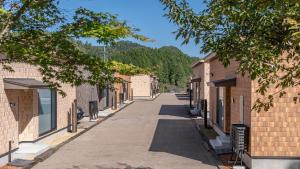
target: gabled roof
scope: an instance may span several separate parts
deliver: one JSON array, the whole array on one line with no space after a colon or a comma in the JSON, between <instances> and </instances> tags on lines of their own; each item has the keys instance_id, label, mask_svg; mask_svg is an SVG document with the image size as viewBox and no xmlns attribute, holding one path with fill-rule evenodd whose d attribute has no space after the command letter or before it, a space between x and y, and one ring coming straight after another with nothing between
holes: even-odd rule
<instances>
[{"instance_id":1,"label":"gabled roof","mask_svg":"<svg viewBox=\"0 0 300 169\"><path fill-rule=\"evenodd\" d=\"M207 56L203 58L205 62L211 61L212 59L216 58L216 54L213 52L207 55Z\"/></svg>"},{"instance_id":2,"label":"gabled roof","mask_svg":"<svg viewBox=\"0 0 300 169\"><path fill-rule=\"evenodd\" d=\"M201 59L196 62L192 64L192 68L193 68L204 62L204 61L205 60Z\"/></svg>"}]
</instances>

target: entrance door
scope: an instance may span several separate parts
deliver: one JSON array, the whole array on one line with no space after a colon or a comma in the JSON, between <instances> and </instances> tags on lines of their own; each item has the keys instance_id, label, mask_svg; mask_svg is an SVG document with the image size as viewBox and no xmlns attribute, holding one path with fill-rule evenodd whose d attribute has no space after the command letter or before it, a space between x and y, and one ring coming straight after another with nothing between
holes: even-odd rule
<instances>
[{"instance_id":1,"label":"entrance door","mask_svg":"<svg viewBox=\"0 0 300 169\"><path fill-rule=\"evenodd\" d=\"M224 89L223 87L219 87L218 89L217 87L217 123L220 128L223 129L224 123Z\"/></svg>"},{"instance_id":2,"label":"entrance door","mask_svg":"<svg viewBox=\"0 0 300 169\"><path fill-rule=\"evenodd\" d=\"M56 128L56 91L48 89L38 89L39 110L39 135L42 135Z\"/></svg>"}]
</instances>

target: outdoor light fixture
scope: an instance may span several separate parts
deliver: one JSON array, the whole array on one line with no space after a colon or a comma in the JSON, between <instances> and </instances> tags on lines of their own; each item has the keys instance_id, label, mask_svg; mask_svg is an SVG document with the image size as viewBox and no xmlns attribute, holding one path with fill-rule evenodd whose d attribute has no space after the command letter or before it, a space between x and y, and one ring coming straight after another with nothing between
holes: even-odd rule
<instances>
[{"instance_id":1,"label":"outdoor light fixture","mask_svg":"<svg viewBox=\"0 0 300 169\"><path fill-rule=\"evenodd\" d=\"M16 103L12 102L9 103L10 107L15 107L16 105Z\"/></svg>"}]
</instances>

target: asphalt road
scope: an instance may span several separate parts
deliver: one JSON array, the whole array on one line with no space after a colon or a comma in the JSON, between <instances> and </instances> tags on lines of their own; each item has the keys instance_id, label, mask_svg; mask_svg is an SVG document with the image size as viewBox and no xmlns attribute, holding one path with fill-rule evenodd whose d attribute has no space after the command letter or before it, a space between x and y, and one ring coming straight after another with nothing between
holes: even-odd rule
<instances>
[{"instance_id":1,"label":"asphalt road","mask_svg":"<svg viewBox=\"0 0 300 169\"><path fill-rule=\"evenodd\" d=\"M178 94L161 94L155 101L137 101L97 126L62 147L55 153L47 159L33 167L35 169L216 169L216 162L214 158L202 145L202 138L197 132L193 123L186 114L186 106L189 100L184 95Z\"/></svg>"}]
</instances>

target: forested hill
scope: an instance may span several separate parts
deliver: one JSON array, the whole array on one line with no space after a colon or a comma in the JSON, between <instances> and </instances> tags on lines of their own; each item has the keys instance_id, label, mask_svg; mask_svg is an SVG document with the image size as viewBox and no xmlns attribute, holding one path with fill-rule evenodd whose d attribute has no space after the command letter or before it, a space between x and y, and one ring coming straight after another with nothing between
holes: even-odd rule
<instances>
[{"instance_id":1,"label":"forested hill","mask_svg":"<svg viewBox=\"0 0 300 169\"><path fill-rule=\"evenodd\" d=\"M173 90L179 90L185 87L188 78L191 74L191 63L198 59L194 57L190 57L182 52L177 48L173 46L166 46L159 48L152 48L144 46L139 44L126 41L122 41L111 47L106 49L106 54L108 58L114 60L129 64L130 63L137 66L144 68L148 68L152 69L159 78L162 90L166 91ZM84 44L84 49L90 54L102 56L104 52L103 47L96 47L89 44Z\"/></svg>"}]
</instances>

